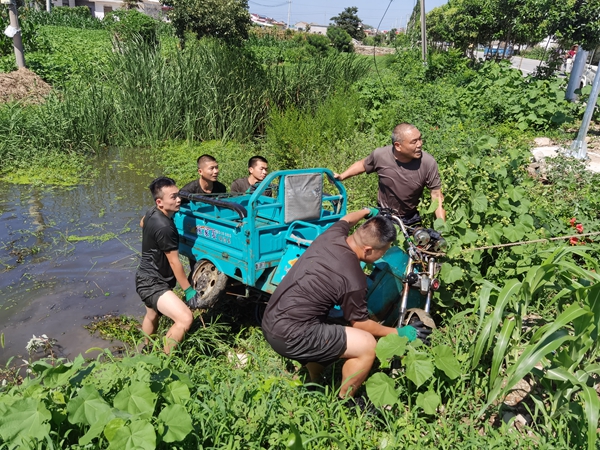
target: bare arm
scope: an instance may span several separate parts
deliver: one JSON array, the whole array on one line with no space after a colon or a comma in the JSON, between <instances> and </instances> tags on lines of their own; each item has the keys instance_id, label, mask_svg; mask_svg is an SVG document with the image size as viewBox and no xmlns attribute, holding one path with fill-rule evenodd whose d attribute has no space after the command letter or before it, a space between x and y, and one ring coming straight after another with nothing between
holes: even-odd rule
<instances>
[{"instance_id":1,"label":"bare arm","mask_svg":"<svg viewBox=\"0 0 600 450\"><path fill-rule=\"evenodd\" d=\"M178 250L171 250L173 251L165 252L165 254L172 269L174 273L176 279L182 289L186 290L190 285L184 270L181 262L179 259L179 255Z\"/></svg>"},{"instance_id":2,"label":"bare arm","mask_svg":"<svg viewBox=\"0 0 600 450\"><path fill-rule=\"evenodd\" d=\"M365 321L357 322L352 320L351 325L352 327L366 331L376 337L382 337L391 334L397 334L397 328L387 327L382 325L372 320L368 319Z\"/></svg>"},{"instance_id":3,"label":"bare arm","mask_svg":"<svg viewBox=\"0 0 600 450\"><path fill-rule=\"evenodd\" d=\"M365 172L364 159L362 159L352 164L347 170L340 174L334 173L334 177L340 181L353 177L353 176L361 174Z\"/></svg>"},{"instance_id":4,"label":"bare arm","mask_svg":"<svg viewBox=\"0 0 600 450\"><path fill-rule=\"evenodd\" d=\"M370 213L370 209L366 208L362 208L364 209L357 210L347 214L340 219L345 221L349 223L351 228L352 227L358 223L358 222L364 218Z\"/></svg>"},{"instance_id":5,"label":"bare arm","mask_svg":"<svg viewBox=\"0 0 600 450\"><path fill-rule=\"evenodd\" d=\"M431 195L432 201L438 200L438 206L435 212L436 218L440 218L445 221L446 221L446 212L443 207L443 195L441 191L441 189L431 190Z\"/></svg>"}]
</instances>

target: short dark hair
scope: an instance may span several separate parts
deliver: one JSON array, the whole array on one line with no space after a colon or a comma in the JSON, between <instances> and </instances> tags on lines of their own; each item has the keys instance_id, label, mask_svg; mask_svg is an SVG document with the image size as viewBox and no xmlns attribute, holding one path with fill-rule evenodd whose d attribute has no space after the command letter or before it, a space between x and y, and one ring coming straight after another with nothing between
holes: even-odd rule
<instances>
[{"instance_id":1,"label":"short dark hair","mask_svg":"<svg viewBox=\"0 0 600 450\"><path fill-rule=\"evenodd\" d=\"M199 170L201 166L202 165L208 162L217 162L215 158L212 155L204 154L197 159L197 166Z\"/></svg>"},{"instance_id":2,"label":"short dark hair","mask_svg":"<svg viewBox=\"0 0 600 450\"><path fill-rule=\"evenodd\" d=\"M149 186L151 192L154 199L155 200L162 198L162 189L165 187L175 186L176 182L172 178L164 177L159 177L154 179Z\"/></svg>"},{"instance_id":3,"label":"short dark hair","mask_svg":"<svg viewBox=\"0 0 600 450\"><path fill-rule=\"evenodd\" d=\"M255 166L258 162L262 162L266 164L268 164L268 161L264 157L257 155L256 155L249 159L248 164L248 168L251 168Z\"/></svg>"},{"instance_id":4,"label":"short dark hair","mask_svg":"<svg viewBox=\"0 0 600 450\"><path fill-rule=\"evenodd\" d=\"M392 134L392 145L396 142L402 142L405 134L408 130L416 129L418 128L414 125L409 123L404 122L399 124L395 127L394 128Z\"/></svg>"},{"instance_id":5,"label":"short dark hair","mask_svg":"<svg viewBox=\"0 0 600 450\"><path fill-rule=\"evenodd\" d=\"M384 216L379 215L368 220L358 228L357 232L360 236L362 241L376 249L380 249L385 247L396 239L397 235L396 229L392 221Z\"/></svg>"}]
</instances>

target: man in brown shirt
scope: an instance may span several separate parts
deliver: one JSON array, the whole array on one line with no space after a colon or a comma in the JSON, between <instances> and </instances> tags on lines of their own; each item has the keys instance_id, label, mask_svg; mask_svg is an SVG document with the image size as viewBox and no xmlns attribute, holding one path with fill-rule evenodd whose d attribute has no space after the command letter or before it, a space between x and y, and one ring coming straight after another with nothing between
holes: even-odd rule
<instances>
[{"instance_id":1,"label":"man in brown shirt","mask_svg":"<svg viewBox=\"0 0 600 450\"><path fill-rule=\"evenodd\" d=\"M375 216L367 221L348 237L349 230L361 220L373 214L370 208L366 208L346 215L317 238L286 274L269 301L262 322L262 330L266 339L277 353L306 365L312 381L318 381L323 367L341 358L346 360L342 369L342 385L339 393L340 397L353 396L368 375L375 359L376 338L396 333L409 339L425 339L430 330L423 328L421 323L400 328L387 327L369 319L366 296L367 290L366 276L362 270L360 262L372 263L384 255L396 237L396 230L391 221L383 216ZM329 312L336 305L341 307L344 318L351 326L330 324L325 322Z\"/></svg>"},{"instance_id":2,"label":"man in brown shirt","mask_svg":"<svg viewBox=\"0 0 600 450\"><path fill-rule=\"evenodd\" d=\"M433 201L437 200L438 204L435 214L437 218L446 219L446 213L443 207L443 197L441 189L441 183L437 164L433 156L422 150L422 139L420 131L413 125L406 123L401 123L394 128L392 138L393 145L378 148L365 158L354 163L347 170L340 174L335 174L336 178L342 181L358 174L377 172L379 178L378 205L382 208L390 208L399 214L408 225L421 221L417 208L425 186L430 190Z\"/></svg>"}]
</instances>

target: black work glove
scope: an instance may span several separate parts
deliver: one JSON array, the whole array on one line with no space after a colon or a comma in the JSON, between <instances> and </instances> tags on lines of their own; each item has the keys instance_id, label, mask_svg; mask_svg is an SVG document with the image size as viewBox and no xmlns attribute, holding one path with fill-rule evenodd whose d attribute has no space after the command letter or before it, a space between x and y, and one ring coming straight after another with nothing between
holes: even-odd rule
<instances>
[{"instance_id":1,"label":"black work glove","mask_svg":"<svg viewBox=\"0 0 600 450\"><path fill-rule=\"evenodd\" d=\"M425 345L430 346L429 336L432 332L432 329L428 327L421 321L416 321L397 330L399 335L408 337L410 342L415 339L420 339ZM416 332L416 336L412 339L408 334L412 334L414 337L414 333L410 333L402 332L405 328L412 328Z\"/></svg>"}]
</instances>

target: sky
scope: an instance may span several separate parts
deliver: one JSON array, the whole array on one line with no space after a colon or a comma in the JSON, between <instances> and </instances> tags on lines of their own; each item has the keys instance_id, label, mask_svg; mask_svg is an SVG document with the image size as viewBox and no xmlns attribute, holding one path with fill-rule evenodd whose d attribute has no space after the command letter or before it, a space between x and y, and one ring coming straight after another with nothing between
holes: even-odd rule
<instances>
[{"instance_id":1,"label":"sky","mask_svg":"<svg viewBox=\"0 0 600 450\"><path fill-rule=\"evenodd\" d=\"M404 28L417 0L392 0L391 6L389 0L291 0L290 21L290 26L301 21L323 25L329 25L331 17L338 15L347 7L357 6L358 10L357 14L364 24L377 27L389 4L390 6L379 29L388 31L392 28ZM288 23L288 8L290 4L287 0L248 0L249 12L268 16L274 19ZM427 12L436 7L445 4L448 0L425 0L425 6Z\"/></svg>"}]
</instances>

